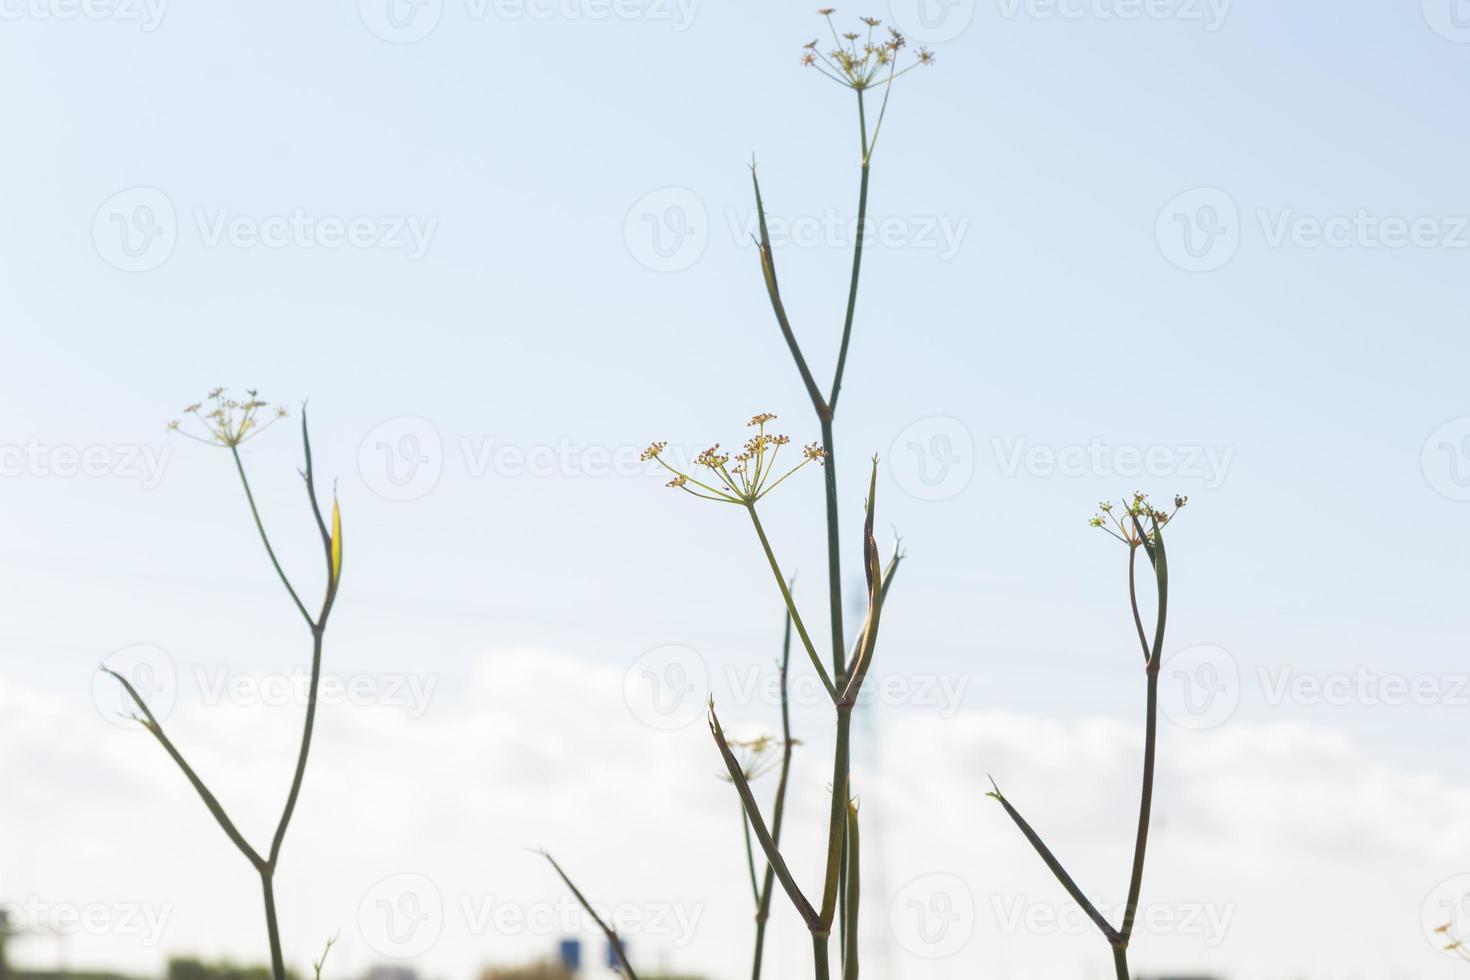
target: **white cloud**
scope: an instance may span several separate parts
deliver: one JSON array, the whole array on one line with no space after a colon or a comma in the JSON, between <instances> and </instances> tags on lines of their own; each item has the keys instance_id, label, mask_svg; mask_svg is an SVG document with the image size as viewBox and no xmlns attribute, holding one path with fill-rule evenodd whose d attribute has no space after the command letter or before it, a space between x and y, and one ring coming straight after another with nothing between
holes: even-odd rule
<instances>
[{"instance_id":1,"label":"white cloud","mask_svg":"<svg viewBox=\"0 0 1470 980\"><path fill-rule=\"evenodd\" d=\"M440 689L422 718L387 703L324 707L299 813L287 841L278 887L288 957L303 968L329 934L342 933L328 974L349 975L383 959L359 926L359 906L382 917L380 882L404 874L433 883L437 936L414 960L427 976L470 976L479 964L544 952L579 918L547 868L524 847L550 847L587 892L625 920L635 950L651 962L705 970L717 978L743 976L751 913L736 803L702 723L666 733L642 725L624 704L621 669L533 650L486 654L465 690ZM1372 750L1332 727L1233 723L1208 733L1162 728L1158 802L1134 968L1213 971L1233 977L1449 977L1460 972L1421 937L1421 907L1438 882L1464 869L1470 836L1470 792L1427 772L1398 772L1375 762ZM875 708L857 728L856 779L863 806L868 976L1042 978L1108 976L1108 952L996 804L984 797L990 772L1100 905L1112 909L1124 892L1137 804L1139 721L1089 717L1062 722L1016 713ZM0 778L6 787L6 846L0 853L0 900L30 903L34 921L55 926L59 910L93 908L98 928L22 938L12 948L17 961L156 970L170 951L259 960L265 949L256 878L148 735L119 728L96 712L87 691L65 698L0 684ZM258 847L267 843L285 793L301 715L297 707L226 703L203 706L190 688L165 726ZM786 846L799 880L816 884L829 778L819 710L802 714ZM773 980L805 975L807 942L780 894L775 901ZM128 909L162 935L120 924ZM735 707L726 723L744 731Z\"/></svg>"}]
</instances>

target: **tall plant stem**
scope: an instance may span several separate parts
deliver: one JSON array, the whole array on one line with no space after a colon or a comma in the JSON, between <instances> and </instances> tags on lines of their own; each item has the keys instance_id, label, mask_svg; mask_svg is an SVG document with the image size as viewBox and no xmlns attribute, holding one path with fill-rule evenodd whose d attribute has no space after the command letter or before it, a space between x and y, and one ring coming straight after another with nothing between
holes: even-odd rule
<instances>
[{"instance_id":1,"label":"tall plant stem","mask_svg":"<svg viewBox=\"0 0 1470 980\"><path fill-rule=\"evenodd\" d=\"M306 463L302 471L314 518L321 536L328 577L321 609L316 619L310 615L280 564L260 515L236 444L228 445L256 528L273 567L295 605L308 624L313 640L312 667L303 731L291 785L268 854L262 856L244 838L217 799L166 734L142 697L125 677L103 666L103 670L119 681L140 713L136 717L161 745L189 781L224 832L257 871L261 880L274 980L286 980L273 883L284 838L300 794L312 738L319 686L324 633L340 580L342 549L340 511L334 505L330 532L316 497L309 439L304 409L301 429Z\"/></svg>"},{"instance_id":2,"label":"tall plant stem","mask_svg":"<svg viewBox=\"0 0 1470 980\"><path fill-rule=\"evenodd\" d=\"M830 926L834 919L840 885L844 882L841 872L847 813L852 705L838 705L834 766L826 875L821 906L819 913L823 926Z\"/></svg>"},{"instance_id":3,"label":"tall plant stem","mask_svg":"<svg viewBox=\"0 0 1470 980\"><path fill-rule=\"evenodd\" d=\"M861 150L861 169L857 228L854 246L854 256L842 336L831 390L827 400L828 414L835 414L849 346L854 318L861 269L868 193L871 155L866 123L863 91L859 90L857 94L860 126Z\"/></svg>"},{"instance_id":4,"label":"tall plant stem","mask_svg":"<svg viewBox=\"0 0 1470 980\"><path fill-rule=\"evenodd\" d=\"M1140 805L1129 891L1119 935L1121 950L1126 950L1134 925L1141 890L1151 819L1157 740L1158 685L1167 609L1167 564L1162 537L1154 525L1155 540L1148 552L1156 574L1158 593L1158 619L1152 645L1145 648L1147 657L1146 732ZM1137 549L1131 549L1129 559L1129 580L1130 602L1136 623L1140 621L1133 571Z\"/></svg>"},{"instance_id":5,"label":"tall plant stem","mask_svg":"<svg viewBox=\"0 0 1470 980\"><path fill-rule=\"evenodd\" d=\"M829 829L827 873L823 896L823 921L828 928L837 917L841 954L846 954L848 862L850 858L847 845L847 803L849 798L851 705L842 706L837 692L847 687L843 617L843 599L834 420L850 346L860 279L869 185L872 144L867 127L864 89L856 89L860 133L861 165L856 239L842 331L831 388L825 399L815 382L790 323L780 293L760 189L752 168L760 230L759 241L763 274L773 309L820 424L822 445L826 455L824 487L827 528L830 637L832 650L832 671L830 677L819 661L782 580L782 591L796 619L797 628L838 711L831 822ZM814 941L818 946L818 977L826 977L826 937L814 932ZM781 575L762 531L761 540L779 580Z\"/></svg>"},{"instance_id":6,"label":"tall plant stem","mask_svg":"<svg viewBox=\"0 0 1470 980\"><path fill-rule=\"evenodd\" d=\"M858 980L859 974L858 943L858 919L860 904L860 838L856 803L848 802L846 846L851 863L846 886L844 909L845 920L843 966L843 980Z\"/></svg>"},{"instance_id":7,"label":"tall plant stem","mask_svg":"<svg viewBox=\"0 0 1470 980\"><path fill-rule=\"evenodd\" d=\"M273 973L275 980L285 980L286 976L279 932L273 886L274 867L267 866L260 869L261 878Z\"/></svg>"},{"instance_id":8,"label":"tall plant stem","mask_svg":"<svg viewBox=\"0 0 1470 980\"><path fill-rule=\"evenodd\" d=\"M857 226L852 267L842 335L831 389L825 403L818 411L824 450L827 454L824 487L827 518L831 637L838 688L845 685L843 660L844 650L839 518L833 425L850 343L860 279L870 175L870 148L865 113L864 92L858 89L857 98L860 124L861 164ZM847 932L849 921L847 910L849 862L857 857L849 854L847 839L846 794L845 789L841 799L843 819L835 834L840 839L836 844L837 880L832 884L840 898L839 934L845 970L848 942ZM850 753L845 743L839 764L842 787L849 781ZM838 802L837 780L834 776L834 813ZM842 735L843 720L839 718L839 739Z\"/></svg>"},{"instance_id":9,"label":"tall plant stem","mask_svg":"<svg viewBox=\"0 0 1470 980\"><path fill-rule=\"evenodd\" d=\"M1147 722L1140 808L1128 897L1120 933L1125 949L1132 932L1139 901L1149 834L1155 769L1157 725L1158 666L1156 662L1149 665L1147 683Z\"/></svg>"},{"instance_id":10,"label":"tall plant stem","mask_svg":"<svg viewBox=\"0 0 1470 980\"><path fill-rule=\"evenodd\" d=\"M1157 744L1158 686L1168 607L1168 567L1159 519L1154 514L1148 534L1135 512L1131 517L1138 538L1129 548L1128 585L1131 613L1145 657L1147 682L1145 743L1139 813L1127 900L1120 928L1114 929L1085 895L1037 833L995 786L989 796L998 801L1067 891L1093 921L1112 948L1117 980L1129 980L1127 955L1139 905L1150 827ZM1157 590L1157 618L1152 639L1145 634L1138 604L1135 570L1137 551L1142 547L1153 566Z\"/></svg>"},{"instance_id":11,"label":"tall plant stem","mask_svg":"<svg viewBox=\"0 0 1470 980\"><path fill-rule=\"evenodd\" d=\"M829 595L833 675L836 686L840 688L843 682L844 658L843 599L839 516L834 437L832 417L829 412L820 418L822 444L826 455L824 462L824 489L826 513Z\"/></svg>"},{"instance_id":12,"label":"tall plant stem","mask_svg":"<svg viewBox=\"0 0 1470 980\"><path fill-rule=\"evenodd\" d=\"M303 731L296 765L287 799L273 839L268 861L273 870L279 856L287 829L292 818L302 785L312 739L321 671L323 640L323 627L315 624L312 629L313 643L312 668Z\"/></svg>"}]
</instances>

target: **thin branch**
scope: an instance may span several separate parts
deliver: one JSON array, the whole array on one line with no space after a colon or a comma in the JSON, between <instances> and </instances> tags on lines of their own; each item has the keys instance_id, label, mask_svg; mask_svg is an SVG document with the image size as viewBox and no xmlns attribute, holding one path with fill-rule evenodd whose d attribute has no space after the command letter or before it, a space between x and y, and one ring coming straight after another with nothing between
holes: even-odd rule
<instances>
[{"instance_id":1,"label":"thin branch","mask_svg":"<svg viewBox=\"0 0 1470 980\"><path fill-rule=\"evenodd\" d=\"M843 980L859 980L858 931L860 896L860 842L858 822L858 806L849 800L847 823L847 845L849 853L849 867L846 885L846 924L844 932L845 946L843 961Z\"/></svg>"},{"instance_id":2,"label":"thin branch","mask_svg":"<svg viewBox=\"0 0 1470 980\"><path fill-rule=\"evenodd\" d=\"M246 495L250 510L259 534L274 568L301 614L311 628L315 629L316 625L285 573L273 549L262 521L236 445L230 445L230 451L236 465Z\"/></svg>"},{"instance_id":3,"label":"thin branch","mask_svg":"<svg viewBox=\"0 0 1470 980\"><path fill-rule=\"evenodd\" d=\"M1137 597L1135 571L1137 548L1130 545L1128 552L1128 581L1129 597L1132 616L1146 664L1150 658L1150 644L1147 638L1140 613Z\"/></svg>"},{"instance_id":4,"label":"thin branch","mask_svg":"<svg viewBox=\"0 0 1470 980\"><path fill-rule=\"evenodd\" d=\"M749 819L742 804L741 814L745 847L750 883L752 890L754 901L758 909L761 903L762 895L755 866L754 851Z\"/></svg>"},{"instance_id":5,"label":"thin branch","mask_svg":"<svg viewBox=\"0 0 1470 980\"><path fill-rule=\"evenodd\" d=\"M763 276L776 318L815 409L820 417L826 417L829 411L796 339L781 298L762 198L755 166L751 164L751 171L757 207L759 227L759 239L758 243Z\"/></svg>"},{"instance_id":6,"label":"thin branch","mask_svg":"<svg viewBox=\"0 0 1470 980\"><path fill-rule=\"evenodd\" d=\"M313 961L313 967L315 980L321 980L321 972L332 947L334 946L338 938L338 934L333 934L327 941L319 959Z\"/></svg>"},{"instance_id":7,"label":"thin branch","mask_svg":"<svg viewBox=\"0 0 1470 980\"><path fill-rule=\"evenodd\" d=\"M870 174L868 141L863 93L860 89L857 93L862 145L862 162L859 193L858 218L851 275L843 329L832 387L826 403L829 411L834 414L840 392L854 319L861 269Z\"/></svg>"},{"instance_id":8,"label":"thin branch","mask_svg":"<svg viewBox=\"0 0 1470 980\"><path fill-rule=\"evenodd\" d=\"M832 680L815 649L800 615L769 541L765 533L754 505L748 503L747 508L767 559L802 643L828 694L836 702L838 695Z\"/></svg>"},{"instance_id":9,"label":"thin branch","mask_svg":"<svg viewBox=\"0 0 1470 980\"><path fill-rule=\"evenodd\" d=\"M1087 897L1035 831L1003 795L992 779L993 791L987 795L999 802L1069 894L1085 912L1110 943L1116 944L1120 937Z\"/></svg>"},{"instance_id":10,"label":"thin branch","mask_svg":"<svg viewBox=\"0 0 1470 980\"><path fill-rule=\"evenodd\" d=\"M621 971L628 980L637 980L636 974L631 967L622 943L616 932L599 916L585 897L551 855L544 850L539 852L547 860L584 909L594 920L604 933L621 966Z\"/></svg>"},{"instance_id":11,"label":"thin branch","mask_svg":"<svg viewBox=\"0 0 1470 980\"><path fill-rule=\"evenodd\" d=\"M1140 806L1128 895L1120 937L1125 948L1132 933L1141 891L1151 818L1151 810L1155 773L1157 740L1158 680L1167 606L1167 562L1161 531L1156 517L1153 522L1154 545L1152 555L1158 593L1159 616L1153 651L1148 663L1147 679L1146 733Z\"/></svg>"},{"instance_id":12,"label":"thin branch","mask_svg":"<svg viewBox=\"0 0 1470 980\"><path fill-rule=\"evenodd\" d=\"M764 821L738 761L729 746L711 700L708 712L709 727L724 761L732 782L735 786L757 838L775 875L780 881L798 912L812 931L817 932L821 924L817 914L795 881Z\"/></svg>"},{"instance_id":13,"label":"thin branch","mask_svg":"<svg viewBox=\"0 0 1470 980\"><path fill-rule=\"evenodd\" d=\"M784 818L785 802L794 745L791 732L789 696L789 670L792 639L792 616L787 608L784 619L782 654L780 664L779 683L782 725L782 759L772 815L771 830L773 845L779 849ZM757 922L752 980L760 980L763 958L766 925L775 881L774 865L767 861L756 916ZM795 576L788 583L788 591L794 590Z\"/></svg>"},{"instance_id":14,"label":"thin branch","mask_svg":"<svg viewBox=\"0 0 1470 980\"><path fill-rule=\"evenodd\" d=\"M1164 640L1168 599L1168 569L1161 528L1155 518L1153 527L1154 545L1149 554L1154 566L1158 593L1157 606L1157 622L1150 664L1153 669L1157 670L1160 660Z\"/></svg>"},{"instance_id":15,"label":"thin branch","mask_svg":"<svg viewBox=\"0 0 1470 980\"><path fill-rule=\"evenodd\" d=\"M265 867L266 863L237 829L217 799L167 736L146 703L127 679L116 671L104 666L100 669L119 681L143 715L140 721L144 726L158 741L187 778L229 838L257 869Z\"/></svg>"}]
</instances>

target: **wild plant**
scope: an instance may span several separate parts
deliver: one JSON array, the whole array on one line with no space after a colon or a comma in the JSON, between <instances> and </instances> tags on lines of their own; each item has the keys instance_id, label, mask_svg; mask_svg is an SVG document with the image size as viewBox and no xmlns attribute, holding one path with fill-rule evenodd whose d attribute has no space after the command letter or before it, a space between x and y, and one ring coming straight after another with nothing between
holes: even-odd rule
<instances>
[{"instance_id":1,"label":"wild plant","mask_svg":"<svg viewBox=\"0 0 1470 980\"><path fill-rule=\"evenodd\" d=\"M831 978L830 940L835 927L839 937L840 976L853 980L859 975L857 918L860 880L856 808L850 777L852 715L876 649L882 604L903 555L897 545L885 567L873 536L877 462L874 456L869 477L861 551L866 590L866 615L849 650L844 629L840 519L834 426L855 319L865 237L871 166L894 81L917 66L933 64L933 53L922 47L906 60L907 40L875 18L862 18L864 30L838 33L830 7L820 10L833 45L828 49L819 38L805 45L800 62L855 94L860 136L857 228L839 343L830 387L819 386L790 320L781 293L762 194L755 167L750 168L758 221L758 256L768 300L816 417L821 439L806 446L795 464L783 469L777 461L789 438L766 431L775 416L764 412L749 420L756 432L733 457L717 444L698 456L692 471L683 471L663 458L664 442L655 442L643 455L671 471L669 486L701 499L732 506L746 513L775 581L795 633L833 707L836 732L821 894L809 898L783 859L780 843L791 742L783 676L783 775L769 822L751 791L749 743L732 742L724 732L711 700L708 715L710 729L742 805L745 826L759 844L766 863L763 875L751 874L757 912L752 977L760 979L772 884L778 881L811 935L814 975L820 980ZM817 650L760 518L757 504L769 493L810 462L824 467L830 661ZM870 124L868 97L881 91L876 118Z\"/></svg>"},{"instance_id":2,"label":"wild plant","mask_svg":"<svg viewBox=\"0 0 1470 980\"><path fill-rule=\"evenodd\" d=\"M212 792L167 735L145 700L126 677L104 665L101 669L120 683L137 709L132 717L152 734L189 781L228 838L258 872L261 884L274 980L287 980L278 924L274 880L285 837L299 799L312 740L326 626L338 592L342 572L343 542L340 510L334 494L330 527L318 501L305 408L302 412L301 434L305 463L300 471L320 539L325 565L324 596L315 616L310 612L283 569L263 524L238 448L289 414L282 406L272 410L252 389L242 401L217 388L211 391L206 401L188 406L184 420L171 422L169 428L204 444L227 450L243 487L246 503L268 558L310 633L312 650L312 666L306 701L304 725L289 791L268 850L263 854L249 843ZM327 951L313 964L318 976Z\"/></svg>"},{"instance_id":3,"label":"wild plant","mask_svg":"<svg viewBox=\"0 0 1470 980\"><path fill-rule=\"evenodd\" d=\"M994 783L988 796L997 800L1069 894L1101 932L1112 950L1117 980L1129 980L1127 955L1134 929L1141 891L1151 820L1157 740L1158 688L1168 606L1168 570L1162 530L1187 502L1187 497L1175 497L1173 512L1155 508L1141 492L1117 507L1105 501L1089 524L1102 529L1127 546L1127 582L1132 616L1144 660L1146 683L1146 717L1141 798L1127 898L1120 925L1115 929L1091 902L1042 839ZM1156 621L1151 638L1147 633L1140 610L1136 585L1136 556L1140 548L1144 549L1154 574L1156 589Z\"/></svg>"}]
</instances>

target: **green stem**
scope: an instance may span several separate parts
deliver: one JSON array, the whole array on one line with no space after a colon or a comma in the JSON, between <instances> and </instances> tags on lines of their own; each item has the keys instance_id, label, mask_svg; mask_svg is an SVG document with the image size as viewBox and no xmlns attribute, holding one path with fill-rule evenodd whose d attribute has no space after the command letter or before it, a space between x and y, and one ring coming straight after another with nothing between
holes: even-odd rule
<instances>
[{"instance_id":1,"label":"green stem","mask_svg":"<svg viewBox=\"0 0 1470 980\"><path fill-rule=\"evenodd\" d=\"M561 867L549 853L542 851L542 855L551 865L557 874L573 894L580 905L593 919L603 933L618 962L620 971L627 980L638 980L627 957L621 939L616 932L597 912Z\"/></svg>"},{"instance_id":2,"label":"green stem","mask_svg":"<svg viewBox=\"0 0 1470 980\"><path fill-rule=\"evenodd\" d=\"M819 389L798 343L781 298L763 202L755 168L753 164L751 170L757 207L759 230L759 249L763 276L773 311L814 408L819 416L825 416L827 409Z\"/></svg>"},{"instance_id":3,"label":"green stem","mask_svg":"<svg viewBox=\"0 0 1470 980\"><path fill-rule=\"evenodd\" d=\"M274 568L298 609L310 627L315 629L316 625L285 573L274 551L264 527L237 448L232 445L230 449L245 492L250 510L259 534Z\"/></svg>"},{"instance_id":4,"label":"green stem","mask_svg":"<svg viewBox=\"0 0 1470 980\"><path fill-rule=\"evenodd\" d=\"M743 828L743 832L750 882L757 907L759 907L762 896L756 873L753 845L749 819L742 804L740 809Z\"/></svg>"},{"instance_id":5,"label":"green stem","mask_svg":"<svg viewBox=\"0 0 1470 980\"><path fill-rule=\"evenodd\" d=\"M850 741L852 704L839 704L837 712L837 724L827 862L823 897L819 917L824 928L830 927L834 920L837 902L846 818L849 783Z\"/></svg>"},{"instance_id":6,"label":"green stem","mask_svg":"<svg viewBox=\"0 0 1470 980\"><path fill-rule=\"evenodd\" d=\"M830 980L830 971L828 947L829 934L821 934L814 932L812 936L813 942L815 980Z\"/></svg>"},{"instance_id":7,"label":"green stem","mask_svg":"<svg viewBox=\"0 0 1470 980\"><path fill-rule=\"evenodd\" d=\"M235 826L218 800L168 737L146 703L131 683L124 676L104 666L102 670L120 682L133 702L142 713L145 727L155 738L186 777L217 822L237 848L256 868L264 871L266 862L245 839Z\"/></svg>"},{"instance_id":8,"label":"green stem","mask_svg":"<svg viewBox=\"0 0 1470 980\"><path fill-rule=\"evenodd\" d=\"M752 520L759 539L800 639L831 698L835 702L838 696L837 691L814 646L800 616L784 575L775 556L754 506L748 503L746 508Z\"/></svg>"},{"instance_id":9,"label":"green stem","mask_svg":"<svg viewBox=\"0 0 1470 980\"><path fill-rule=\"evenodd\" d=\"M1113 951L1116 976L1116 980L1130 980L1129 967L1128 967L1126 947L1114 947Z\"/></svg>"},{"instance_id":10,"label":"green stem","mask_svg":"<svg viewBox=\"0 0 1470 980\"><path fill-rule=\"evenodd\" d=\"M1030 843L1060 883L1072 898L1084 911L1110 944L1116 947L1119 943L1120 937L1085 894L1036 832L996 786L993 792L988 795L1000 803L1007 814Z\"/></svg>"},{"instance_id":11,"label":"green stem","mask_svg":"<svg viewBox=\"0 0 1470 980\"><path fill-rule=\"evenodd\" d=\"M1147 708L1146 735L1140 809L1128 898L1120 934L1125 947L1131 935L1139 901L1150 827L1152 798L1154 785L1157 735L1157 713L1159 670L1157 661L1150 663L1147 674Z\"/></svg>"},{"instance_id":12,"label":"green stem","mask_svg":"<svg viewBox=\"0 0 1470 980\"><path fill-rule=\"evenodd\" d=\"M849 920L848 904L849 894L849 862L851 857L849 849L848 828L844 822L838 868L839 873L837 889L838 895L838 904L837 911L839 962L841 973L845 978L848 967L847 957L849 936L848 932Z\"/></svg>"},{"instance_id":13,"label":"green stem","mask_svg":"<svg viewBox=\"0 0 1470 980\"><path fill-rule=\"evenodd\" d=\"M861 267L869 184L869 146L867 134L863 93L858 91L858 99L862 152L857 231L854 246L854 257L844 324L832 389L826 401L829 414L834 414L840 390L852 331Z\"/></svg>"},{"instance_id":14,"label":"green stem","mask_svg":"<svg viewBox=\"0 0 1470 980\"><path fill-rule=\"evenodd\" d=\"M1147 661L1146 734L1140 807L1128 897L1120 933L1121 945L1125 950L1131 936L1140 896L1150 826L1157 739L1158 684L1168 605L1168 578L1166 553L1159 525L1156 519L1152 526L1153 538L1149 554L1156 577L1157 599L1157 621L1152 647ZM1130 575L1130 599L1134 597ZM1136 611L1136 598L1133 604Z\"/></svg>"},{"instance_id":15,"label":"green stem","mask_svg":"<svg viewBox=\"0 0 1470 980\"><path fill-rule=\"evenodd\" d=\"M847 818L847 844L850 867L846 887L843 970L844 980L858 980L859 974L858 941L858 922L860 902L860 842L857 807L849 802Z\"/></svg>"},{"instance_id":16,"label":"green stem","mask_svg":"<svg viewBox=\"0 0 1470 980\"><path fill-rule=\"evenodd\" d=\"M274 980L287 980L281 946L273 888L273 868L262 868L260 872L272 963L272 968Z\"/></svg>"},{"instance_id":17,"label":"green stem","mask_svg":"<svg viewBox=\"0 0 1470 980\"><path fill-rule=\"evenodd\" d=\"M842 684L845 667L843 598L838 494L835 459L835 443L832 420L829 416L821 419L821 439L826 456L823 460L827 534L829 599L834 677L839 688Z\"/></svg>"},{"instance_id":18,"label":"green stem","mask_svg":"<svg viewBox=\"0 0 1470 980\"><path fill-rule=\"evenodd\" d=\"M313 646L312 667L304 725L296 766L287 799L273 839L268 861L271 867L275 866L301 789L312 738L321 670L323 635L319 628L313 628Z\"/></svg>"},{"instance_id":19,"label":"green stem","mask_svg":"<svg viewBox=\"0 0 1470 980\"><path fill-rule=\"evenodd\" d=\"M831 390L825 402L825 411L819 411L823 447L826 453L824 485L828 536L829 609L835 678L839 688L845 687L844 640L840 549L840 528L837 495L836 453L833 423L849 350L860 278L870 174L869 160L870 150L866 123L864 94L860 89L857 93L862 155L858 211L852 270L841 338ZM856 857L849 854L846 823L844 817L837 857L838 876L835 884L840 903L839 934L844 957L848 948L848 915L847 908L849 864ZM843 771L844 786L848 774Z\"/></svg>"},{"instance_id":20,"label":"green stem","mask_svg":"<svg viewBox=\"0 0 1470 980\"><path fill-rule=\"evenodd\" d=\"M708 713L710 731L717 744L731 781L735 786L748 815L753 831L778 879L809 930L813 932L825 931L818 914L801 890L780 852L767 827L738 761L732 753L711 701Z\"/></svg>"},{"instance_id":21,"label":"green stem","mask_svg":"<svg viewBox=\"0 0 1470 980\"><path fill-rule=\"evenodd\" d=\"M779 679L783 739L783 754L773 811L771 832L774 845L779 848L793 748L790 719L789 692L789 671L792 630L792 620L788 610L785 620L782 655ZM760 980L766 927L775 880L775 867L768 862L763 881L756 918L756 933L752 980Z\"/></svg>"}]
</instances>

